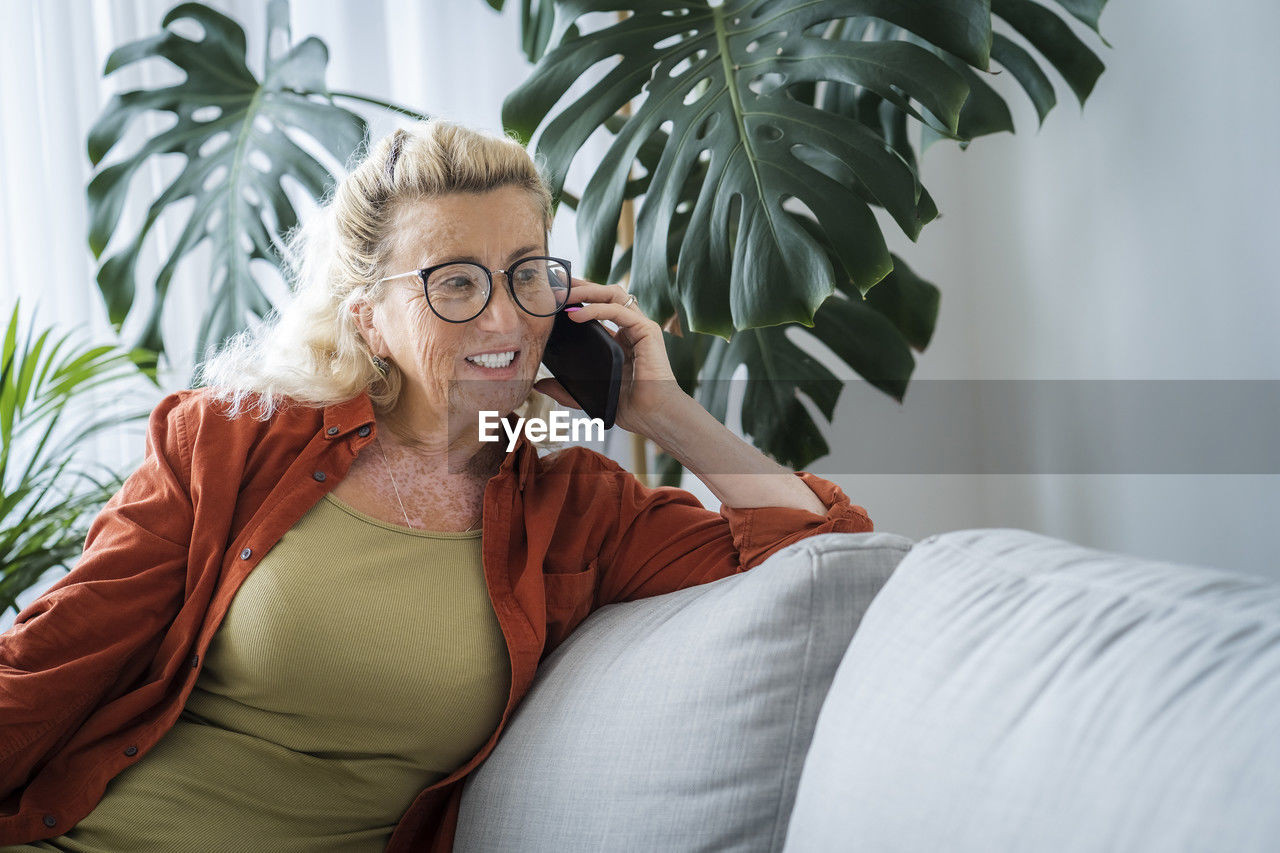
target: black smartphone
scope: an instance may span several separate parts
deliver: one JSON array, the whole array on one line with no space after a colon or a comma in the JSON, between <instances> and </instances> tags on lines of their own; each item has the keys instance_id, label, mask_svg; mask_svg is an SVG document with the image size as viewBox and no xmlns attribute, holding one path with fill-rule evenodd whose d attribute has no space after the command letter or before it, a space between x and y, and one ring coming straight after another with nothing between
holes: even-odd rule
<instances>
[{"instance_id":1,"label":"black smartphone","mask_svg":"<svg viewBox=\"0 0 1280 853\"><path fill-rule=\"evenodd\" d=\"M602 419L605 429L613 427L616 416L625 357L622 347L599 321L575 322L562 310L555 317L553 328L544 351L542 362L589 417Z\"/></svg>"}]
</instances>

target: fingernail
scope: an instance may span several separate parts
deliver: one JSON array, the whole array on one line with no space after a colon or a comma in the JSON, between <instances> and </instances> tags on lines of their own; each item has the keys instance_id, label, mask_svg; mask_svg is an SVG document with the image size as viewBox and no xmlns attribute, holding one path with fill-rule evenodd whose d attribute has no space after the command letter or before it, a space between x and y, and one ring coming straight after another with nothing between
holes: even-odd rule
<instances>
[{"instance_id":1,"label":"fingernail","mask_svg":"<svg viewBox=\"0 0 1280 853\"><path fill-rule=\"evenodd\" d=\"M571 306L564 309L566 313L570 313L575 312L581 310L583 306Z\"/></svg>"}]
</instances>

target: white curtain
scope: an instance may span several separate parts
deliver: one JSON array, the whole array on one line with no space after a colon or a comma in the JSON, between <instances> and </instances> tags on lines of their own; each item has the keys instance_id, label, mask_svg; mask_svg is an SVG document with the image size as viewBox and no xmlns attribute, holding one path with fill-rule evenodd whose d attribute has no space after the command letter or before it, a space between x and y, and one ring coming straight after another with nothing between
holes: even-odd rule
<instances>
[{"instance_id":1,"label":"white curtain","mask_svg":"<svg viewBox=\"0 0 1280 853\"><path fill-rule=\"evenodd\" d=\"M6 322L16 300L21 300L22 328L54 326L56 334L74 332L79 343L110 343L115 340L94 283L94 262L87 245L86 185L92 172L84 145L89 128L108 97L126 81L135 86L155 79L135 72L125 81L103 81L101 71L112 46L152 29L163 11L143 10L135 6L73 0L22 1L0 4L0 28L5 46L0 52L0 309ZM141 458L141 429L135 428L101 434L85 451L86 461L99 461L117 470ZM159 396L141 380L128 389L88 395L77 410L65 413L66 422L75 423L89 410L112 407L144 409ZM45 582L20 599L24 604L61 573L55 570L46 575ZM20 446L11 449L15 463L30 449ZM12 623L12 611L0 615L0 629Z\"/></svg>"}]
</instances>

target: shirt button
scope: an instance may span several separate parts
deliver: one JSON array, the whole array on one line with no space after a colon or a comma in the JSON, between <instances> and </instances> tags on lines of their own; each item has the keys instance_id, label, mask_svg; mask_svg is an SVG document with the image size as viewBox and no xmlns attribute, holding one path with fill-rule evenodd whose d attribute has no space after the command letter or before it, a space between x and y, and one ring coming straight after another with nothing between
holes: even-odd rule
<instances>
[{"instance_id":1,"label":"shirt button","mask_svg":"<svg viewBox=\"0 0 1280 853\"><path fill-rule=\"evenodd\" d=\"M43 823L48 827L54 827L57 822L56 816L48 814L43 817Z\"/></svg>"},{"instance_id":2,"label":"shirt button","mask_svg":"<svg viewBox=\"0 0 1280 853\"><path fill-rule=\"evenodd\" d=\"M326 474L322 471L315 471L312 476L315 481L319 482L323 482L326 478Z\"/></svg>"},{"instance_id":3,"label":"shirt button","mask_svg":"<svg viewBox=\"0 0 1280 853\"><path fill-rule=\"evenodd\" d=\"M133 756L137 754L138 750L136 746L131 745L123 751L126 756Z\"/></svg>"},{"instance_id":4,"label":"shirt button","mask_svg":"<svg viewBox=\"0 0 1280 853\"><path fill-rule=\"evenodd\" d=\"M357 430L357 434L361 437L366 437L371 433L371 428L367 424L362 426Z\"/></svg>"},{"instance_id":5,"label":"shirt button","mask_svg":"<svg viewBox=\"0 0 1280 853\"><path fill-rule=\"evenodd\" d=\"M240 557L242 560L246 560L250 558L252 554L252 550L250 548L246 548L240 553Z\"/></svg>"},{"instance_id":6,"label":"shirt button","mask_svg":"<svg viewBox=\"0 0 1280 853\"><path fill-rule=\"evenodd\" d=\"M327 433L330 437L338 434L340 430L338 426L332 426L327 429Z\"/></svg>"}]
</instances>

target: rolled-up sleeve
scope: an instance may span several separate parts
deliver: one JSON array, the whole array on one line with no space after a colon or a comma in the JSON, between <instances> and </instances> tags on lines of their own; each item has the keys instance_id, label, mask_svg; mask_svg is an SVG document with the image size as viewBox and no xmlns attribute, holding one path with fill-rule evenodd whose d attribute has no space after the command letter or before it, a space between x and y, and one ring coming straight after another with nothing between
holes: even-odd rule
<instances>
[{"instance_id":1,"label":"rolled-up sleeve","mask_svg":"<svg viewBox=\"0 0 1280 853\"><path fill-rule=\"evenodd\" d=\"M607 530L601 556L602 570L597 605L649 597L712 581L753 568L777 551L810 536L839 532L870 532L874 527L865 509L852 503L839 486L808 472L796 473L827 508L824 515L789 507L721 508L718 513L707 509L688 491L670 487L648 488L627 471L602 457L601 464L608 467L617 503L617 520Z\"/></svg>"},{"instance_id":2,"label":"rolled-up sleeve","mask_svg":"<svg viewBox=\"0 0 1280 853\"><path fill-rule=\"evenodd\" d=\"M835 484L808 472L796 473L827 508L826 514L821 515L790 507L765 507L742 509L722 507L719 514L729 523L734 544L744 569L754 567L782 548L813 535L836 532L845 533L872 532L873 524L865 509L852 503L845 493Z\"/></svg>"}]
</instances>

